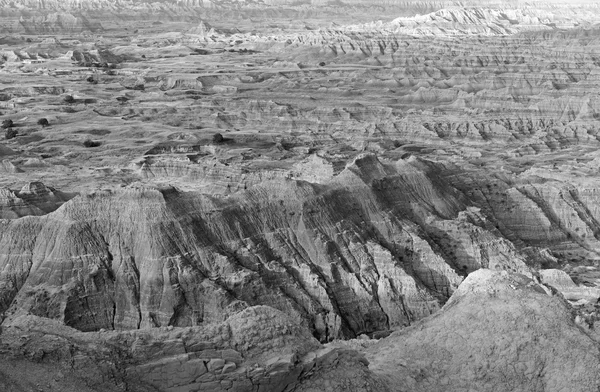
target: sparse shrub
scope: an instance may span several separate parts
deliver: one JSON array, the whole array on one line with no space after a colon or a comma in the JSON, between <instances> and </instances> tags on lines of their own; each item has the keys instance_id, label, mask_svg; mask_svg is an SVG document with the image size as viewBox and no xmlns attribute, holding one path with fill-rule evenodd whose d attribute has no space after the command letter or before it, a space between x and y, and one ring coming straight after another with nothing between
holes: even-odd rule
<instances>
[{"instance_id":1,"label":"sparse shrub","mask_svg":"<svg viewBox=\"0 0 600 392\"><path fill-rule=\"evenodd\" d=\"M71 95L66 95L64 98L64 102L65 102L70 104L75 102L75 98Z\"/></svg>"},{"instance_id":2,"label":"sparse shrub","mask_svg":"<svg viewBox=\"0 0 600 392\"><path fill-rule=\"evenodd\" d=\"M42 118L37 121L37 124L43 126L41 127L46 127L50 125L48 120L46 118Z\"/></svg>"},{"instance_id":3,"label":"sparse shrub","mask_svg":"<svg viewBox=\"0 0 600 392\"><path fill-rule=\"evenodd\" d=\"M171 126L175 127L179 127L182 125L182 121L181 120L177 118L172 118L174 119L170 119L167 121L165 121L165 124Z\"/></svg>"},{"instance_id":4,"label":"sparse shrub","mask_svg":"<svg viewBox=\"0 0 600 392\"><path fill-rule=\"evenodd\" d=\"M94 141L90 139L88 139L83 142L84 147L88 148L97 147L101 145L101 143L97 141Z\"/></svg>"},{"instance_id":5,"label":"sparse shrub","mask_svg":"<svg viewBox=\"0 0 600 392\"><path fill-rule=\"evenodd\" d=\"M12 128L14 125L13 121L9 119L7 119L2 122L2 128L5 129Z\"/></svg>"},{"instance_id":6,"label":"sparse shrub","mask_svg":"<svg viewBox=\"0 0 600 392\"><path fill-rule=\"evenodd\" d=\"M219 133L215 133L212 138L213 142L217 144L222 143L223 143L225 139L224 139L223 135Z\"/></svg>"},{"instance_id":7,"label":"sparse shrub","mask_svg":"<svg viewBox=\"0 0 600 392\"><path fill-rule=\"evenodd\" d=\"M17 130L16 130L13 128L8 128L5 133L5 136L7 140L11 139L17 136L18 134Z\"/></svg>"}]
</instances>

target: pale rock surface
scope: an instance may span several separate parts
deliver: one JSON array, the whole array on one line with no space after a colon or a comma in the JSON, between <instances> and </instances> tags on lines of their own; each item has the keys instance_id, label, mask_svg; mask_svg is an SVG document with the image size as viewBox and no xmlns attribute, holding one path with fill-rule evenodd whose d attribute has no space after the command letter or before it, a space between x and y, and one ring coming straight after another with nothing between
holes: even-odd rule
<instances>
[{"instance_id":1,"label":"pale rock surface","mask_svg":"<svg viewBox=\"0 0 600 392\"><path fill-rule=\"evenodd\" d=\"M600 289L595 287L589 287L576 285L568 274L562 270L552 269L548 269L539 271L541 282L554 288L564 295L565 299L574 302L579 302L596 303L600 297Z\"/></svg>"},{"instance_id":2,"label":"pale rock surface","mask_svg":"<svg viewBox=\"0 0 600 392\"><path fill-rule=\"evenodd\" d=\"M15 173L22 172L22 170L21 170L11 162L8 160L2 160L2 162L0 162L0 171L4 172L5 173Z\"/></svg>"},{"instance_id":3,"label":"pale rock surface","mask_svg":"<svg viewBox=\"0 0 600 392\"><path fill-rule=\"evenodd\" d=\"M281 312L266 306L245 308L223 322L202 327L180 328L163 328L143 331L82 333L49 320L31 316L19 316L3 324L3 343L0 347L19 357L24 356L42 365L49 362L60 365L67 371L84 381L99 380L105 390L162 391L170 392L193 391L262 391L267 392L294 391L332 391L345 390L354 392L385 391L387 387L373 376L363 355L353 350L322 347L307 331ZM23 330L30 331L25 336Z\"/></svg>"},{"instance_id":4,"label":"pale rock surface","mask_svg":"<svg viewBox=\"0 0 600 392\"><path fill-rule=\"evenodd\" d=\"M545 290L532 280L519 274L481 269L470 274L455 292L441 312L384 339L366 349L371 371L384 380L392 391L465 391L469 390L486 391L596 391L600 384L600 377L597 370L600 365L600 352L595 341L574 323L572 309L561 297L548 295Z\"/></svg>"},{"instance_id":5,"label":"pale rock surface","mask_svg":"<svg viewBox=\"0 0 600 392\"><path fill-rule=\"evenodd\" d=\"M35 181L27 184L19 191L15 192L0 187L0 219L12 219L29 215L44 215L57 209L65 202L72 198L74 195L61 192L47 187L41 182Z\"/></svg>"}]
</instances>

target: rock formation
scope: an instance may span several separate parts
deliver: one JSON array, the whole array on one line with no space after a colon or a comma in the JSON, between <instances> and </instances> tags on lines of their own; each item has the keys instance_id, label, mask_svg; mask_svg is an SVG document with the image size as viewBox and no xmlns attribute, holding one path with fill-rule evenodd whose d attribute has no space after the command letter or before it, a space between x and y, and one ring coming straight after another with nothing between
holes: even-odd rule
<instances>
[{"instance_id":1,"label":"rock formation","mask_svg":"<svg viewBox=\"0 0 600 392\"><path fill-rule=\"evenodd\" d=\"M318 338L325 341L340 337L351 337L408 324L437 310L450 296L467 272L483 267L515 270L529 275L528 259L486 226L485 217L475 212L458 214L467 200L442 180L409 162L384 163L369 154L360 156L324 186L286 178L262 183L222 199L168 188L163 190L135 189L78 196L43 217L6 221L0 242L6 250L2 255L2 310L17 314L22 311L60 320L82 331L165 326L191 326L220 321L240 306L267 304L283 311L310 328Z\"/></svg>"},{"instance_id":2,"label":"rock formation","mask_svg":"<svg viewBox=\"0 0 600 392\"><path fill-rule=\"evenodd\" d=\"M10 353L23 355L42 367L48 363L60 365L70 370L78 383L88 387L94 382L104 390L153 391L263 391L306 390L320 378L325 376L330 390L366 391L371 390L386 391L385 385L373 376L363 355L353 350L323 347L303 328L281 312L266 306L246 308L221 322L206 327L174 328L161 328L123 332L82 333L52 321L31 316L20 316L5 324L2 348ZM22 385L23 381L8 379L11 389ZM28 335L20 335L23 330L29 331Z\"/></svg>"},{"instance_id":3,"label":"rock formation","mask_svg":"<svg viewBox=\"0 0 600 392\"><path fill-rule=\"evenodd\" d=\"M48 378L47 388L88 391L492 391L589 391L598 389L600 294L599 131L599 8L595 1L447 0L252 1L0 0L0 118L11 133L0 144L0 390L30 390Z\"/></svg>"},{"instance_id":4,"label":"rock formation","mask_svg":"<svg viewBox=\"0 0 600 392\"><path fill-rule=\"evenodd\" d=\"M559 295L521 274L482 269L470 274L439 313L428 317L405 329L380 340L337 341L322 347L310 334L308 330L281 312L266 306L250 307L237 312L222 322L200 327L175 328L167 327L125 332L107 331L84 333L69 328L56 321L29 315L16 317L4 323L2 350L29 358L37 367L54 366L70 370L73 381L85 386L95 382L105 390L216 391L284 390L305 391L459 391L477 386L478 390L559 391L568 388L575 391L594 391L600 384L596 369L600 364L600 354L596 341L575 323L570 305ZM20 380L4 379L13 388Z\"/></svg>"},{"instance_id":5,"label":"rock formation","mask_svg":"<svg viewBox=\"0 0 600 392\"><path fill-rule=\"evenodd\" d=\"M548 295L545 289L523 275L479 270L469 275L440 312L426 320L382 340L368 349L369 368L397 391L456 391L474 388L480 391L506 390L517 391L594 391L600 384L600 378L595 370L600 364L600 359L597 342L574 324L570 306L559 297Z\"/></svg>"}]
</instances>

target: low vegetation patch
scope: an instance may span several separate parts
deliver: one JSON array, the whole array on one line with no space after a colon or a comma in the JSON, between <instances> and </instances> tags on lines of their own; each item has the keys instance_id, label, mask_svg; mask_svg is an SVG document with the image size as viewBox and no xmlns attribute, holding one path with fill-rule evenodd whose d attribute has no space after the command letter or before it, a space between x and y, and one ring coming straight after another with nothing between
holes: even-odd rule
<instances>
[{"instance_id":1,"label":"low vegetation patch","mask_svg":"<svg viewBox=\"0 0 600 392\"><path fill-rule=\"evenodd\" d=\"M12 128L8 128L5 133L5 138L8 140L15 138L18 134L17 130L16 130Z\"/></svg>"},{"instance_id":2,"label":"low vegetation patch","mask_svg":"<svg viewBox=\"0 0 600 392\"><path fill-rule=\"evenodd\" d=\"M90 140L92 139L88 139L83 142L84 147L88 148L97 147L101 145L101 142Z\"/></svg>"},{"instance_id":3,"label":"low vegetation patch","mask_svg":"<svg viewBox=\"0 0 600 392\"><path fill-rule=\"evenodd\" d=\"M74 133L81 134L88 134L92 135L101 136L107 135L111 133L111 131L107 129L98 128L94 128L92 129L86 129L77 131Z\"/></svg>"},{"instance_id":4,"label":"low vegetation patch","mask_svg":"<svg viewBox=\"0 0 600 392\"><path fill-rule=\"evenodd\" d=\"M226 140L225 139L221 133L215 133L212 139L213 143L218 144L222 143Z\"/></svg>"},{"instance_id":5,"label":"low vegetation patch","mask_svg":"<svg viewBox=\"0 0 600 392\"><path fill-rule=\"evenodd\" d=\"M9 119L7 119L2 122L2 128L5 129L12 128L14 125L13 121Z\"/></svg>"}]
</instances>

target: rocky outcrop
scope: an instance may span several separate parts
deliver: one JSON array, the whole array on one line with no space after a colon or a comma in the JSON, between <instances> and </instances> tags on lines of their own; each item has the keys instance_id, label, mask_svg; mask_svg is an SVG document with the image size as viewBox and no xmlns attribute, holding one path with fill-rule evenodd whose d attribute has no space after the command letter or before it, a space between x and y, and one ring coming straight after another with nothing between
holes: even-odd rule
<instances>
[{"instance_id":1,"label":"rocky outcrop","mask_svg":"<svg viewBox=\"0 0 600 392\"><path fill-rule=\"evenodd\" d=\"M0 172L5 173L12 173L10 174L22 172L22 170L20 169L11 162L10 161L5 159L0 162Z\"/></svg>"},{"instance_id":2,"label":"rocky outcrop","mask_svg":"<svg viewBox=\"0 0 600 392\"><path fill-rule=\"evenodd\" d=\"M565 271L553 269L549 269L540 271L540 276L542 283L552 287L560 292L566 299L579 305L590 303L596 303L600 298L600 289L593 287L577 286Z\"/></svg>"},{"instance_id":3,"label":"rocky outcrop","mask_svg":"<svg viewBox=\"0 0 600 392\"><path fill-rule=\"evenodd\" d=\"M5 50L0 53L5 88L0 93L5 118L14 118L19 135L1 143L3 187L0 191L0 317L3 321L0 352L43 362L59 362L101 389L190 391L194 390L265 391L356 390L395 391L528 390L593 390L598 386L597 307L600 216L598 193L600 100L593 93L599 88L597 5L508 1L345 3L178 1L0 1ZM32 181L35 177L80 193L71 195ZM322 347L319 343L361 337L352 351L339 342ZM35 122L43 116L50 118L51 129ZM99 148L81 144L90 134ZM55 38L40 40L34 33L52 34Z\"/></svg>"},{"instance_id":4,"label":"rocky outcrop","mask_svg":"<svg viewBox=\"0 0 600 392\"><path fill-rule=\"evenodd\" d=\"M203 85L196 77L182 75L180 76L171 76L163 78L158 84L158 86L161 90L182 89L187 90L202 89Z\"/></svg>"},{"instance_id":5,"label":"rocky outcrop","mask_svg":"<svg viewBox=\"0 0 600 392\"><path fill-rule=\"evenodd\" d=\"M575 180L566 184L562 178L552 178L552 173L544 174L537 178L529 177L530 173L526 173L522 176L499 176L492 181L487 178L481 183L482 178L461 179L456 182L452 181L458 188L464 191L479 205L483 207L488 218L496 221L498 230L502 232L503 236L514 243L519 243L528 246L551 248L555 257L560 257L566 261L577 261L583 258L596 259L598 243L598 219L600 219L596 206L598 184L593 180ZM546 267L555 268L556 264L551 264ZM541 182L539 178L548 178Z\"/></svg>"},{"instance_id":6,"label":"rocky outcrop","mask_svg":"<svg viewBox=\"0 0 600 392\"><path fill-rule=\"evenodd\" d=\"M12 314L29 313L62 320L68 325L84 331L165 326L192 326L221 321L239 306L267 304L281 310L312 330L320 340L354 336L409 324L436 311L450 297L467 272L483 267L510 269L529 274L528 259L490 229L485 217L474 212L463 212L467 200L419 161L383 162L370 153L359 156L325 186L292 179L269 181L223 198L172 189L133 189L78 196L47 215L3 222L0 242L5 250L0 257L2 310Z\"/></svg>"},{"instance_id":7,"label":"rocky outcrop","mask_svg":"<svg viewBox=\"0 0 600 392\"><path fill-rule=\"evenodd\" d=\"M378 342L368 349L367 357L370 362L370 370L385 381L393 391L461 391L476 386L478 391L595 391L600 385L600 377L595 369L600 365L600 353L596 343L574 323L571 309L560 297L548 295L540 285L522 275L480 270L469 275L440 313Z\"/></svg>"},{"instance_id":8,"label":"rocky outcrop","mask_svg":"<svg viewBox=\"0 0 600 392\"><path fill-rule=\"evenodd\" d=\"M558 27L571 28L587 21L585 17L578 17L576 9L568 14L556 14L550 11L545 12L538 9L525 8L509 9L503 9L471 8L462 7L458 8L447 8L425 15L420 15L413 17L400 17L390 23L396 27L396 33L415 35L451 36L463 34L476 35L510 35L529 30L539 31L550 30Z\"/></svg>"},{"instance_id":9,"label":"rocky outcrop","mask_svg":"<svg viewBox=\"0 0 600 392\"><path fill-rule=\"evenodd\" d=\"M338 391L459 391L477 385L480 390L543 391L595 391L600 385L600 378L595 370L600 364L600 352L595 341L575 323L572 310L563 298L521 274L481 269L469 275L440 312L376 342L362 336L360 340L332 343L322 347L308 330L283 313L267 306L255 306L239 310L221 322L192 327L166 327L143 330L84 333L67 327L56 321L29 315L8 318L3 324L0 351L16 358L28 358L41 366L47 364L57 365L83 382L94 382L104 390L159 391Z\"/></svg>"},{"instance_id":10,"label":"rocky outcrop","mask_svg":"<svg viewBox=\"0 0 600 392\"><path fill-rule=\"evenodd\" d=\"M364 356L354 351L345 349L323 348L306 330L284 314L270 307L258 306L242 310L222 322L201 327L152 329L147 331L83 333L34 316L21 316L4 323L2 348L19 357L27 357L39 363L59 363L68 371L84 380L102 380L103 390L162 391L174 392L187 391L280 391L289 390L308 391L316 385L323 391L346 390L356 392L372 390L385 391L385 386L370 373ZM22 336L22 329L29 331L28 335Z\"/></svg>"},{"instance_id":11,"label":"rocky outcrop","mask_svg":"<svg viewBox=\"0 0 600 392\"><path fill-rule=\"evenodd\" d=\"M74 194L67 194L46 186L40 182L30 182L24 186L20 191L14 192L8 189L0 188L0 219L12 219L29 215L44 215L57 209L65 202L75 196Z\"/></svg>"}]
</instances>

